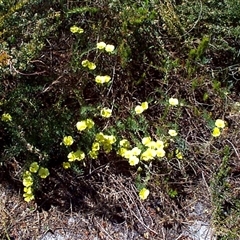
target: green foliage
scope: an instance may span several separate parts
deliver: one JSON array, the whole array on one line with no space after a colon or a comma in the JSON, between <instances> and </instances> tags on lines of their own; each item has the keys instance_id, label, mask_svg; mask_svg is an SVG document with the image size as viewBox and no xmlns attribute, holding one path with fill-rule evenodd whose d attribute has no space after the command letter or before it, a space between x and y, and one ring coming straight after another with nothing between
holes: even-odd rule
<instances>
[{"instance_id":1,"label":"green foliage","mask_svg":"<svg viewBox=\"0 0 240 240\"><path fill-rule=\"evenodd\" d=\"M213 178L211 185L212 193L212 202L214 206L213 219L214 222L217 227L218 232L220 239L237 239L239 236L239 230L238 232L239 222L240 211L239 204L239 198L232 198L231 193L231 189L228 181L229 177L229 173L230 169L229 164L230 150L228 146L225 146L222 154L223 154L222 162L216 173Z\"/></svg>"}]
</instances>

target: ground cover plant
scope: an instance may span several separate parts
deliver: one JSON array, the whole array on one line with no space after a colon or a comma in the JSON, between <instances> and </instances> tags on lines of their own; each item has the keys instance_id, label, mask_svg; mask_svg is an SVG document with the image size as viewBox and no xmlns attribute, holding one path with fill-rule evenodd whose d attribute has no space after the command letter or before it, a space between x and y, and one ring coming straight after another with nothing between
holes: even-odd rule
<instances>
[{"instance_id":1,"label":"ground cover plant","mask_svg":"<svg viewBox=\"0 0 240 240\"><path fill-rule=\"evenodd\" d=\"M180 228L186 220L186 202L203 181L209 192L210 218L217 239L238 239L240 214L239 202L240 132L240 87L239 60L240 36L239 21L240 5L237 0L212 1L175 1L171 0L135 1L102 0L96 1L54 1L48 2L39 0L17 1L4 1L0 2L0 116L0 167L4 181L8 181L22 196L30 208L36 203L38 211L49 210L54 206L65 212L71 207L72 211L94 211L96 215L104 216L118 223L126 222L143 236L147 238L145 231L150 229L149 239L163 239L159 229L154 229L150 223L142 224L144 231L133 225L135 207L141 209L136 219L141 222L145 208L152 212L165 229ZM8 239L11 235L11 229L0 228L2 239ZM129 215L120 215L126 210L130 211ZM107 212L100 212L100 208L105 208ZM137 199L133 205L132 196ZM175 238L179 232L175 230ZM204 190L198 194L205 194Z\"/></svg>"}]
</instances>

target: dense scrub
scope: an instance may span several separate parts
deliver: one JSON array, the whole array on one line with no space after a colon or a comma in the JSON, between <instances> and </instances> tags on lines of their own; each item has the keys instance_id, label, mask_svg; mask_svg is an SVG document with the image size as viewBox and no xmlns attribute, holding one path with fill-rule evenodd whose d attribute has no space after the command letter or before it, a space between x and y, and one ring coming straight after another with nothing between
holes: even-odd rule
<instances>
[{"instance_id":1,"label":"dense scrub","mask_svg":"<svg viewBox=\"0 0 240 240\"><path fill-rule=\"evenodd\" d=\"M65 209L69 207L67 199L71 198L75 209L85 206L81 194L100 195L99 182L109 181L105 171L113 175L130 178L142 200L157 203L160 191L170 205L163 205L163 211L170 215L172 206L179 210L188 194L187 187L194 191L195 186L204 179L211 190L213 221L218 239L237 239L239 235L239 174L240 76L239 71L240 49L240 3L236 0L214 1L155 1L110 1L105 0L93 1L42 1L38 0L4 1L0 2L0 115L0 166L4 178L9 180L16 188L21 190L26 201L36 201L40 207L47 209L53 204ZM116 199L110 199L113 206Z\"/></svg>"}]
</instances>

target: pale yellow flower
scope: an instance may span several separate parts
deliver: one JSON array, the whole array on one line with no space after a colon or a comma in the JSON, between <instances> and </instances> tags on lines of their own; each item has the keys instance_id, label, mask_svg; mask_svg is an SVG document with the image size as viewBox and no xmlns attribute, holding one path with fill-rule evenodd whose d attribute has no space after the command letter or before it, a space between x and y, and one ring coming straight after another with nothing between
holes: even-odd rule
<instances>
[{"instance_id":1,"label":"pale yellow flower","mask_svg":"<svg viewBox=\"0 0 240 240\"><path fill-rule=\"evenodd\" d=\"M218 119L215 121L215 126L219 128L224 128L225 127L225 123L224 120Z\"/></svg>"},{"instance_id":2,"label":"pale yellow flower","mask_svg":"<svg viewBox=\"0 0 240 240\"><path fill-rule=\"evenodd\" d=\"M83 60L81 63L83 67L87 67L89 63L89 61L87 60Z\"/></svg>"},{"instance_id":3,"label":"pale yellow flower","mask_svg":"<svg viewBox=\"0 0 240 240\"><path fill-rule=\"evenodd\" d=\"M92 151L96 152L97 151L100 149L100 144L97 142L93 142L92 147Z\"/></svg>"},{"instance_id":4,"label":"pale yellow flower","mask_svg":"<svg viewBox=\"0 0 240 240\"><path fill-rule=\"evenodd\" d=\"M41 178L45 178L50 175L50 173L48 169L43 167L40 167L39 172L38 170L38 174Z\"/></svg>"},{"instance_id":5,"label":"pale yellow flower","mask_svg":"<svg viewBox=\"0 0 240 240\"><path fill-rule=\"evenodd\" d=\"M93 120L91 119L86 119L85 121L88 129L91 129L94 125L95 124Z\"/></svg>"},{"instance_id":6,"label":"pale yellow flower","mask_svg":"<svg viewBox=\"0 0 240 240\"><path fill-rule=\"evenodd\" d=\"M72 145L74 141L72 137L70 136L65 136L63 139L63 144L66 146L71 146Z\"/></svg>"},{"instance_id":7,"label":"pale yellow flower","mask_svg":"<svg viewBox=\"0 0 240 240\"><path fill-rule=\"evenodd\" d=\"M37 162L33 162L33 164L32 162L29 168L30 172L34 173L38 173L37 172L39 168L39 166Z\"/></svg>"},{"instance_id":8,"label":"pale yellow flower","mask_svg":"<svg viewBox=\"0 0 240 240\"><path fill-rule=\"evenodd\" d=\"M101 116L105 118L109 118L112 114L112 110L108 108L105 108L101 109L101 113L100 111Z\"/></svg>"},{"instance_id":9,"label":"pale yellow flower","mask_svg":"<svg viewBox=\"0 0 240 240\"><path fill-rule=\"evenodd\" d=\"M168 131L169 135L173 137L176 136L177 136L177 132L176 131L171 129L171 130Z\"/></svg>"},{"instance_id":10,"label":"pale yellow flower","mask_svg":"<svg viewBox=\"0 0 240 240\"><path fill-rule=\"evenodd\" d=\"M177 98L170 98L169 100L169 104L173 106L175 106L179 104L179 102Z\"/></svg>"},{"instance_id":11,"label":"pale yellow flower","mask_svg":"<svg viewBox=\"0 0 240 240\"><path fill-rule=\"evenodd\" d=\"M104 42L101 42L97 43L97 48L100 49L104 49L106 47L106 43Z\"/></svg>"},{"instance_id":12,"label":"pale yellow flower","mask_svg":"<svg viewBox=\"0 0 240 240\"><path fill-rule=\"evenodd\" d=\"M82 131L86 129L87 128L87 124L86 121L80 121L78 122L77 122L76 126L79 131Z\"/></svg>"},{"instance_id":13,"label":"pale yellow flower","mask_svg":"<svg viewBox=\"0 0 240 240\"><path fill-rule=\"evenodd\" d=\"M83 151L79 150L75 151L77 152L74 152L75 160L81 161L82 160L85 158L85 153Z\"/></svg>"},{"instance_id":14,"label":"pale yellow flower","mask_svg":"<svg viewBox=\"0 0 240 240\"><path fill-rule=\"evenodd\" d=\"M8 113L3 113L1 119L1 120L5 122L9 122L12 121L12 118L10 114Z\"/></svg>"},{"instance_id":15,"label":"pale yellow flower","mask_svg":"<svg viewBox=\"0 0 240 240\"><path fill-rule=\"evenodd\" d=\"M87 65L87 66L90 70L94 70L96 68L96 64L92 62L89 62Z\"/></svg>"},{"instance_id":16,"label":"pale yellow flower","mask_svg":"<svg viewBox=\"0 0 240 240\"><path fill-rule=\"evenodd\" d=\"M148 145L151 141L151 137L144 137L142 140L142 144L146 146L147 146L147 143Z\"/></svg>"},{"instance_id":17,"label":"pale yellow flower","mask_svg":"<svg viewBox=\"0 0 240 240\"><path fill-rule=\"evenodd\" d=\"M137 114L141 114L144 110L142 106L139 105L135 107L135 113Z\"/></svg>"},{"instance_id":18,"label":"pale yellow flower","mask_svg":"<svg viewBox=\"0 0 240 240\"><path fill-rule=\"evenodd\" d=\"M131 156L129 159L129 164L132 166L134 166L138 164L139 162L139 158L135 156Z\"/></svg>"},{"instance_id":19,"label":"pale yellow flower","mask_svg":"<svg viewBox=\"0 0 240 240\"><path fill-rule=\"evenodd\" d=\"M216 126L213 130L212 135L213 137L217 137L220 136L221 133L219 128L217 127Z\"/></svg>"},{"instance_id":20,"label":"pale yellow flower","mask_svg":"<svg viewBox=\"0 0 240 240\"><path fill-rule=\"evenodd\" d=\"M160 140L157 140L156 143L156 148L164 148L164 142Z\"/></svg>"},{"instance_id":21,"label":"pale yellow flower","mask_svg":"<svg viewBox=\"0 0 240 240\"><path fill-rule=\"evenodd\" d=\"M78 27L75 25L71 27L70 30L72 33L83 33L84 31L82 28Z\"/></svg>"},{"instance_id":22,"label":"pale yellow flower","mask_svg":"<svg viewBox=\"0 0 240 240\"><path fill-rule=\"evenodd\" d=\"M148 196L150 192L148 189L144 188L142 188L139 193L140 200L141 199L143 200L147 199Z\"/></svg>"},{"instance_id":23,"label":"pale yellow flower","mask_svg":"<svg viewBox=\"0 0 240 240\"><path fill-rule=\"evenodd\" d=\"M71 166L69 162L63 162L62 165L64 169L67 169L71 167Z\"/></svg>"},{"instance_id":24,"label":"pale yellow flower","mask_svg":"<svg viewBox=\"0 0 240 240\"><path fill-rule=\"evenodd\" d=\"M156 153L157 157L161 157L160 158L164 157L166 153L164 149L162 148L158 148L156 151Z\"/></svg>"},{"instance_id":25,"label":"pale yellow flower","mask_svg":"<svg viewBox=\"0 0 240 240\"><path fill-rule=\"evenodd\" d=\"M115 48L115 46L113 45L107 44L105 47L105 51L108 52L113 52Z\"/></svg>"},{"instance_id":26,"label":"pale yellow flower","mask_svg":"<svg viewBox=\"0 0 240 240\"><path fill-rule=\"evenodd\" d=\"M176 153L176 157L179 159L183 159L183 156L182 151L181 153L178 149L174 152Z\"/></svg>"},{"instance_id":27,"label":"pale yellow flower","mask_svg":"<svg viewBox=\"0 0 240 240\"><path fill-rule=\"evenodd\" d=\"M30 193L24 193L23 196L25 201L28 202L29 202L34 199L34 195L32 193L28 194Z\"/></svg>"},{"instance_id":28,"label":"pale yellow flower","mask_svg":"<svg viewBox=\"0 0 240 240\"><path fill-rule=\"evenodd\" d=\"M120 148L119 148L118 152L117 152L120 156L125 157L125 154L128 150L126 148L122 147Z\"/></svg>"},{"instance_id":29,"label":"pale yellow flower","mask_svg":"<svg viewBox=\"0 0 240 240\"><path fill-rule=\"evenodd\" d=\"M145 161L148 161L153 160L157 153L155 149L148 148L146 151L141 154L141 159Z\"/></svg>"},{"instance_id":30,"label":"pale yellow flower","mask_svg":"<svg viewBox=\"0 0 240 240\"><path fill-rule=\"evenodd\" d=\"M141 104L142 108L145 110L149 109L148 108L148 102L144 102L142 103Z\"/></svg>"},{"instance_id":31,"label":"pale yellow flower","mask_svg":"<svg viewBox=\"0 0 240 240\"><path fill-rule=\"evenodd\" d=\"M131 151L132 155L135 156L139 156L141 153L141 149L137 148L139 147L134 147Z\"/></svg>"},{"instance_id":32,"label":"pale yellow flower","mask_svg":"<svg viewBox=\"0 0 240 240\"><path fill-rule=\"evenodd\" d=\"M122 139L119 143L120 146L125 148L129 148L130 146L130 142L126 139Z\"/></svg>"},{"instance_id":33,"label":"pale yellow flower","mask_svg":"<svg viewBox=\"0 0 240 240\"><path fill-rule=\"evenodd\" d=\"M111 80L111 77L107 75L103 76L98 75L98 76L95 77L95 81L100 84L107 83Z\"/></svg>"}]
</instances>

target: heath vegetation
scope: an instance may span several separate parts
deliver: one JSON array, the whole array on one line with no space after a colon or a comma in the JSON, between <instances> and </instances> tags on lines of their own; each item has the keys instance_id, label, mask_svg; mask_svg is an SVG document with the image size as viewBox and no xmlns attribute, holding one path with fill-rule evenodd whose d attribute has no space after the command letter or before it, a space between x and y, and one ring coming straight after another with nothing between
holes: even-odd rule
<instances>
[{"instance_id":1,"label":"heath vegetation","mask_svg":"<svg viewBox=\"0 0 240 240\"><path fill-rule=\"evenodd\" d=\"M123 185L128 186L138 197L140 206L147 206L162 218L163 226L180 226L185 220L183 213L186 199L194 195L196 189L202 181L209 192L210 218L217 239L239 239L240 213L240 84L240 4L238 0L215 1L165 0L115 0L81 1L55 0L51 1L31 0L1 0L0 5L0 167L3 181L9 181L22 195L22 199L32 206L36 203L39 209L49 210L52 204L65 212L71 205L74 211L87 208L84 196L97 199L96 207L104 203L110 206L120 205L123 210L131 200L124 195L104 197L113 190L127 193ZM0 235L4 239L11 235L11 231L0 227ZM150 234L156 238L157 229ZM110 181L119 178L117 185ZM130 217L125 216L124 220L129 221ZM205 195L204 189L200 194Z\"/></svg>"}]
</instances>

